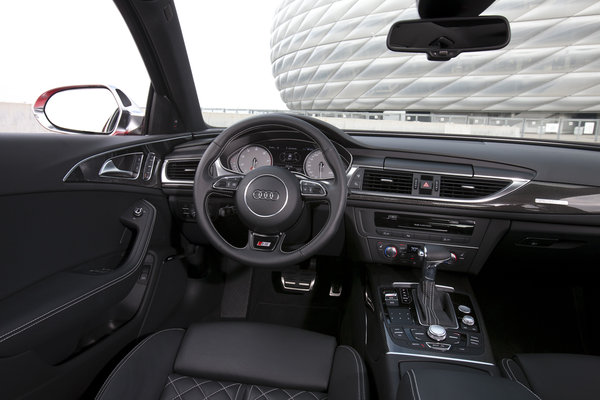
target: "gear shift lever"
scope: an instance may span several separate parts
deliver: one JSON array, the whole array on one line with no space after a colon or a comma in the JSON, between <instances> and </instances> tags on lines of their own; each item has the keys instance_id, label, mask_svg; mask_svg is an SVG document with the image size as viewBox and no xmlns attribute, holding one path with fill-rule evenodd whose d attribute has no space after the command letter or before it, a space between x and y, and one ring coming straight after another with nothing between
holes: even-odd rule
<instances>
[{"instance_id":1,"label":"gear shift lever","mask_svg":"<svg viewBox=\"0 0 600 400\"><path fill-rule=\"evenodd\" d=\"M437 274L437 268L440 264L445 262L451 260L451 254L446 248L439 246L426 246L424 249L424 255L422 271L422 281L426 280L435 282L436 272Z\"/></svg>"},{"instance_id":2,"label":"gear shift lever","mask_svg":"<svg viewBox=\"0 0 600 400\"><path fill-rule=\"evenodd\" d=\"M448 293L438 291L435 285L435 279L438 265L451 259L451 254L445 247L431 245L424 248L422 272L422 276L417 289L417 297L419 306L418 310L420 319L424 325L429 325L454 326L455 322L452 309L452 303Z\"/></svg>"}]
</instances>

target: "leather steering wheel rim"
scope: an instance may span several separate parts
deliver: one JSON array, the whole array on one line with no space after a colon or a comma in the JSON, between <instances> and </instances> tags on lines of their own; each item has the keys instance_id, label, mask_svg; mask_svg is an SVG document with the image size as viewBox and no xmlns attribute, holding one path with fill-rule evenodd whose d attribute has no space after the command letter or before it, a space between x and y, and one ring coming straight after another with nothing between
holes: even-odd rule
<instances>
[{"instance_id":1,"label":"leather steering wheel rim","mask_svg":"<svg viewBox=\"0 0 600 400\"><path fill-rule=\"evenodd\" d=\"M213 141L202 155L194 180L194 201L197 212L197 222L201 230L212 245L223 254L247 265L261 267L280 267L299 263L311 257L327 244L337 231L344 215L347 195L346 169L334 145L321 130L306 121L291 115L283 114L270 114L245 119L225 129ZM326 189L326 195L321 199L329 204L329 215L323 228L302 247L289 251L284 251L281 247L285 238L285 232L279 232L279 242L274 250L266 251L253 247L252 239L261 233L251 231L249 226L248 243L242 248L233 246L219 234L212 222L208 212L207 201L211 194L218 192L213 185L224 177L211 175L212 167L219 158L227 143L249 129L261 127L261 125L270 126L276 125L294 129L307 136L314 141L321 150L334 175L333 179L325 181L306 179L305 182L317 182ZM260 175L261 167L252 172ZM262 167L266 168L280 168L278 167ZM300 178L297 183L300 187ZM244 178L238 178L243 182Z\"/></svg>"}]
</instances>

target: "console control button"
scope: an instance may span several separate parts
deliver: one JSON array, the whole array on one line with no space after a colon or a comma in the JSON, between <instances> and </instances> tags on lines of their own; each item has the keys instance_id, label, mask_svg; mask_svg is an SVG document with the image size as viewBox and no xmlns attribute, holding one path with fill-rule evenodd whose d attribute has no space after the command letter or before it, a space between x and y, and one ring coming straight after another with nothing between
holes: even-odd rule
<instances>
[{"instance_id":1,"label":"console control button","mask_svg":"<svg viewBox=\"0 0 600 400\"><path fill-rule=\"evenodd\" d=\"M431 349L441 351L446 351L450 350L452 346L450 344L434 342L426 342L427 347L428 347Z\"/></svg>"},{"instance_id":2,"label":"console control button","mask_svg":"<svg viewBox=\"0 0 600 400\"><path fill-rule=\"evenodd\" d=\"M408 288L401 288L400 291L400 296L402 304L408 304L412 303L412 298L410 292Z\"/></svg>"},{"instance_id":3,"label":"console control button","mask_svg":"<svg viewBox=\"0 0 600 400\"><path fill-rule=\"evenodd\" d=\"M411 329L411 333L416 340L421 341L425 341L427 338L426 333L422 331L414 330L416 329Z\"/></svg>"},{"instance_id":4,"label":"console control button","mask_svg":"<svg viewBox=\"0 0 600 400\"><path fill-rule=\"evenodd\" d=\"M460 343L461 339L461 334L457 332L450 332L452 333L448 333L446 341L448 343L456 345Z\"/></svg>"},{"instance_id":5,"label":"console control button","mask_svg":"<svg viewBox=\"0 0 600 400\"><path fill-rule=\"evenodd\" d=\"M428 329L427 334L430 338L436 341L441 341L445 340L447 336L446 329L443 327L439 325L430 325Z\"/></svg>"},{"instance_id":6,"label":"console control button","mask_svg":"<svg viewBox=\"0 0 600 400\"><path fill-rule=\"evenodd\" d=\"M399 300L397 292L394 290L388 290L384 291L384 301L386 306L391 307L395 307L399 306Z\"/></svg>"},{"instance_id":7,"label":"console control button","mask_svg":"<svg viewBox=\"0 0 600 400\"><path fill-rule=\"evenodd\" d=\"M407 339L407 338L406 334L402 328L394 328L392 333L395 338L402 339Z\"/></svg>"},{"instance_id":8,"label":"console control button","mask_svg":"<svg viewBox=\"0 0 600 400\"><path fill-rule=\"evenodd\" d=\"M470 314L471 312L471 308L465 305L460 305L459 304L458 309L461 313L467 314Z\"/></svg>"},{"instance_id":9,"label":"console control button","mask_svg":"<svg viewBox=\"0 0 600 400\"><path fill-rule=\"evenodd\" d=\"M469 337L469 344L468 342L469 347L480 347L481 345L481 340L479 335L474 334L470 334Z\"/></svg>"},{"instance_id":10,"label":"console control button","mask_svg":"<svg viewBox=\"0 0 600 400\"><path fill-rule=\"evenodd\" d=\"M464 315L462 319L462 323L470 327L474 325L475 323L475 321L473 317L469 315Z\"/></svg>"}]
</instances>

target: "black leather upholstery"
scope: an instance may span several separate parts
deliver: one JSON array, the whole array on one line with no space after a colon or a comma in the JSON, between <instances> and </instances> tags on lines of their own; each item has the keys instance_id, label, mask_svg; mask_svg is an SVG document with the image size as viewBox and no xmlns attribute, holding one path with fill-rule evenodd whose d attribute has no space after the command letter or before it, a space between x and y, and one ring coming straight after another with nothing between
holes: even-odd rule
<instances>
[{"instance_id":1,"label":"black leather upholstery","mask_svg":"<svg viewBox=\"0 0 600 400\"><path fill-rule=\"evenodd\" d=\"M502 366L508 378L530 388L534 392L543 400L584 400L600 398L600 386L598 380L600 373L600 357L592 356L568 354L520 354L511 359L502 360Z\"/></svg>"},{"instance_id":2,"label":"black leather upholstery","mask_svg":"<svg viewBox=\"0 0 600 400\"><path fill-rule=\"evenodd\" d=\"M292 328L271 325L241 322L228 322L196 325L187 330L170 330L162 331L149 337L132 350L116 368L98 394L97 399L110 399L261 400L365 400L368 394L364 364L358 353L349 346L336 346L334 338L316 333Z\"/></svg>"},{"instance_id":3,"label":"black leather upholstery","mask_svg":"<svg viewBox=\"0 0 600 400\"><path fill-rule=\"evenodd\" d=\"M433 368L429 369L409 370L403 376L399 387L397 399L402 400L519 400L540 400L532 392L517 383L504 378L467 372Z\"/></svg>"}]
</instances>

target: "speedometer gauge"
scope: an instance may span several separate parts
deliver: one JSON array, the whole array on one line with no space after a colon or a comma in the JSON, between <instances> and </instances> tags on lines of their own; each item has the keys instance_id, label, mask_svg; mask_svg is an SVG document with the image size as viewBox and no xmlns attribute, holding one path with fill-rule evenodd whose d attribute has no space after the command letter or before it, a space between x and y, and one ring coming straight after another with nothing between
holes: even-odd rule
<instances>
[{"instance_id":1,"label":"speedometer gauge","mask_svg":"<svg viewBox=\"0 0 600 400\"><path fill-rule=\"evenodd\" d=\"M238 166L241 172L245 174L257 168L264 166L268 166L272 165L273 161L272 155L265 147L257 145L250 145L245 148L239 153L238 162Z\"/></svg>"},{"instance_id":2,"label":"speedometer gauge","mask_svg":"<svg viewBox=\"0 0 600 400\"><path fill-rule=\"evenodd\" d=\"M321 150L317 149L312 151L305 159L304 164L304 170L307 176L313 179L330 179L334 177L334 175Z\"/></svg>"}]
</instances>

